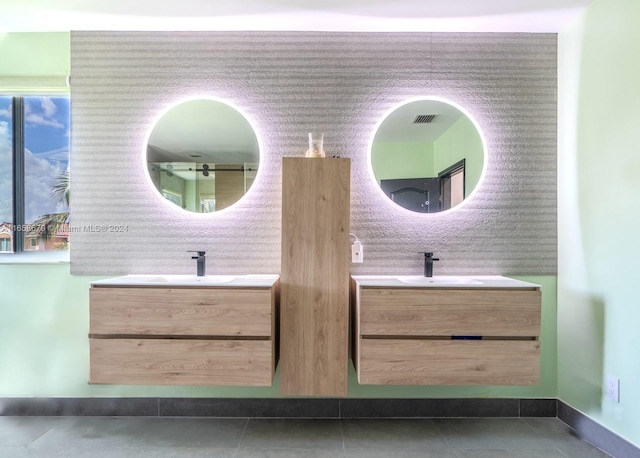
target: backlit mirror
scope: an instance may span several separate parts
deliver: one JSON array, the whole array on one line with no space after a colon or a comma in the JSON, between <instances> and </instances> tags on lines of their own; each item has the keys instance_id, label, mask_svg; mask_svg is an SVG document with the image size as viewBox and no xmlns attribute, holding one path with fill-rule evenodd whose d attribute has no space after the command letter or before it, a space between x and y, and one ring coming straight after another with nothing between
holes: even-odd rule
<instances>
[{"instance_id":1,"label":"backlit mirror","mask_svg":"<svg viewBox=\"0 0 640 458\"><path fill-rule=\"evenodd\" d=\"M380 122L371 142L370 151L370 162L371 172L381 189L394 203L411 211L423 213L435 213L451 209L459 205L470 196L481 180L485 164L485 142L477 124L462 108L441 98L429 98L425 97L408 101L392 109Z\"/></svg>"},{"instance_id":2,"label":"backlit mirror","mask_svg":"<svg viewBox=\"0 0 640 458\"><path fill-rule=\"evenodd\" d=\"M227 208L242 198L252 184L257 174L259 159L259 144L255 131L245 116L229 104L215 99L195 99L180 103L167 110L158 120L149 135L146 150L147 167L151 181L164 199L186 210L199 213L209 213Z\"/></svg>"}]
</instances>

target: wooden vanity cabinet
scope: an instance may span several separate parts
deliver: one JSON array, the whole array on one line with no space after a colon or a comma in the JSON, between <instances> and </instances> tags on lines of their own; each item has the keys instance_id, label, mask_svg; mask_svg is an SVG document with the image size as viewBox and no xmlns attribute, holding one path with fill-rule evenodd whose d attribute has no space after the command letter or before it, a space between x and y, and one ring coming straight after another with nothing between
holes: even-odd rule
<instances>
[{"instance_id":1,"label":"wooden vanity cabinet","mask_svg":"<svg viewBox=\"0 0 640 458\"><path fill-rule=\"evenodd\" d=\"M353 359L359 383L383 385L534 385L539 383L541 295L539 288L524 289L490 288L447 288L363 287L352 281L352 300L354 323Z\"/></svg>"},{"instance_id":2,"label":"wooden vanity cabinet","mask_svg":"<svg viewBox=\"0 0 640 458\"><path fill-rule=\"evenodd\" d=\"M208 287L104 286L93 285L90 289L90 383L105 384L234 385L253 386L271 386L276 363L276 304L277 282L270 287Z\"/></svg>"}]
</instances>

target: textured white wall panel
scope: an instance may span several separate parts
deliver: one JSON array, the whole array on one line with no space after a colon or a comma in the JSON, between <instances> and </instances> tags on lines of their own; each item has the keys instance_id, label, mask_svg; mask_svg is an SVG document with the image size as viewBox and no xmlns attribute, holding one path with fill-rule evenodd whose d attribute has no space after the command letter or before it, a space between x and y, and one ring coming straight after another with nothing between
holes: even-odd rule
<instances>
[{"instance_id":1,"label":"textured white wall panel","mask_svg":"<svg viewBox=\"0 0 640 458\"><path fill-rule=\"evenodd\" d=\"M326 152L352 159L352 230L365 245L365 262L351 270L360 274L421 274L422 265L418 251L431 250L442 259L435 267L436 274L556 274L556 86L556 35L547 34L192 32L71 32L72 172L72 226L125 225L127 232L75 232L72 238L72 274L195 273L195 264L186 250L207 250L208 273L279 273L280 265L281 157L303 155L309 130L324 131ZM488 147L488 171L479 192L458 211L439 215L410 214L395 207L383 196L367 174L367 143L378 120L389 109L407 98L426 95L443 96L465 107L483 127ZM231 209L212 215L193 215L168 206L147 183L142 158L145 136L161 110L181 99L200 94L227 99L243 110L256 126L264 148L259 177L245 199Z\"/></svg>"}]
</instances>

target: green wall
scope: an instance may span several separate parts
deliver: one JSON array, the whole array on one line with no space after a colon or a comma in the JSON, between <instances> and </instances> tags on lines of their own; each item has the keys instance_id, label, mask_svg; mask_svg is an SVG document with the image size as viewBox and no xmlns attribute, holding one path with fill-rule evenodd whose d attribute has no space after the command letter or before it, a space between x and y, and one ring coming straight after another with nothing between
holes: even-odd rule
<instances>
[{"instance_id":1,"label":"green wall","mask_svg":"<svg viewBox=\"0 0 640 458\"><path fill-rule=\"evenodd\" d=\"M0 265L0 335L4 337L0 350L0 397L275 397L279 396L278 373L272 387L200 387L88 385L89 361L88 332L89 328L89 282L103 277L70 276L68 264ZM523 280L542 284L543 301L541 350L542 354L541 385L531 387L514 387L400 386L374 386L358 385L352 365L350 366L349 397L416 397L420 398L441 397L494 397L555 398L557 393L556 380L556 277L516 277Z\"/></svg>"},{"instance_id":2,"label":"green wall","mask_svg":"<svg viewBox=\"0 0 640 458\"><path fill-rule=\"evenodd\" d=\"M637 45L640 41L640 2L636 0L595 0L585 12L559 35L559 156L558 171L559 255L558 296L559 398L635 444L640 446L640 346L640 304L638 297L640 246L638 242L640 182L640 153L638 148L640 127L640 55ZM604 381L608 373L620 378L620 403L611 402L604 395Z\"/></svg>"},{"instance_id":3,"label":"green wall","mask_svg":"<svg viewBox=\"0 0 640 458\"><path fill-rule=\"evenodd\" d=\"M433 143L421 142L374 142L372 146L371 159L372 157L372 168L377 181L388 179L413 178L430 177L436 176L433 161Z\"/></svg>"},{"instance_id":4,"label":"green wall","mask_svg":"<svg viewBox=\"0 0 640 458\"><path fill-rule=\"evenodd\" d=\"M66 32L50 33L0 33L0 91L28 91L32 90L67 91L66 78L70 71L70 33Z\"/></svg>"}]
</instances>

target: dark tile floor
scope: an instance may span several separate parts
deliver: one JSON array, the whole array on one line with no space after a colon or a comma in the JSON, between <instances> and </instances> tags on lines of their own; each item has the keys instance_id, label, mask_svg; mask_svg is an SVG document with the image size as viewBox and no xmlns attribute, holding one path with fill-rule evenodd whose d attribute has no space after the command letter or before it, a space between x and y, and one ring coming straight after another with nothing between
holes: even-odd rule
<instances>
[{"instance_id":1,"label":"dark tile floor","mask_svg":"<svg viewBox=\"0 0 640 458\"><path fill-rule=\"evenodd\" d=\"M344 457L353 458L512 458L588 458L609 456L573 435L568 427L556 418L435 419L354 419L332 420L229 418L93 417L26 417L0 417L0 457L68 457L115 458L132 457L289 458L293 457L316 458Z\"/></svg>"}]
</instances>

